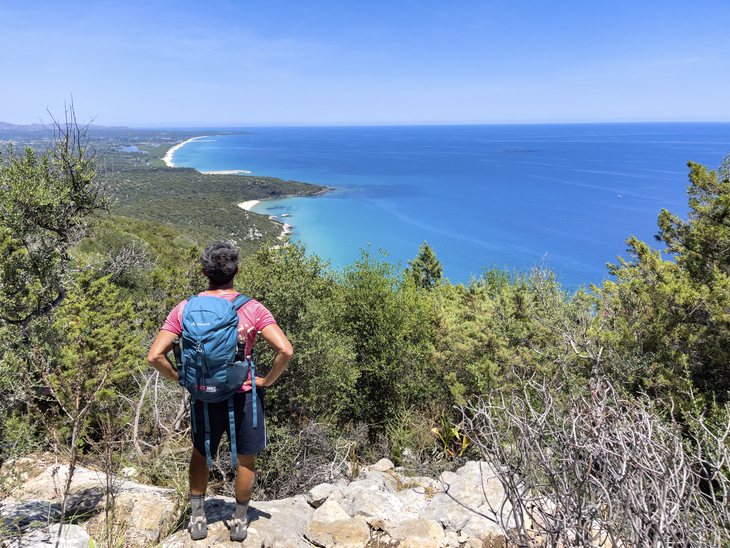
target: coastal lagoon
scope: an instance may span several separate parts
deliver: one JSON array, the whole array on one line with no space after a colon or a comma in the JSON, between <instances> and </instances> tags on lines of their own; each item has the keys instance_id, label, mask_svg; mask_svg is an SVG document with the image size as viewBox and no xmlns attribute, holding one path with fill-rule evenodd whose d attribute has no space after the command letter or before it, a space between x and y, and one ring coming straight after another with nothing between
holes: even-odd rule
<instances>
[{"instance_id":1,"label":"coastal lagoon","mask_svg":"<svg viewBox=\"0 0 730 548\"><path fill-rule=\"evenodd\" d=\"M467 282L487 266L521 270L544 262L557 273L564 287L600 282L608 276L606 263L615 263L617 254L627 258L625 241L631 234L656 246L657 216L663 207L685 218L687 211L688 159L715 168L730 151L730 123L640 123L634 124L576 124L346 127L288 127L240 128L253 134L209 137L189 142L174 152L174 164L204 171L247 170L255 174L337 187L333 192L315 198L291 198L261 202L252 211L273 215L293 226L293 238L305 241L308 251L330 260L335 267L351 264L360 257L361 249L386 250L389 262L407 264L426 240L444 265L444 274L453 282Z\"/></svg>"}]
</instances>

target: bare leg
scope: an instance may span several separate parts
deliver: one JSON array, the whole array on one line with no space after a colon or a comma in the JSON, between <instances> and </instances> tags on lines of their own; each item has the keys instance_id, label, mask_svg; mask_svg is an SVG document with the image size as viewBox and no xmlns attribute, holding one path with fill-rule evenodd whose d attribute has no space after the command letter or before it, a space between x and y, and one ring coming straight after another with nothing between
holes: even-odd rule
<instances>
[{"instance_id":1,"label":"bare leg","mask_svg":"<svg viewBox=\"0 0 730 548\"><path fill-rule=\"evenodd\" d=\"M255 455L239 455L237 457L237 474L235 486L235 491L236 499L240 501L249 501L254 487L255 477ZM206 482L207 484L207 475ZM192 491L192 482L191 489Z\"/></svg>"},{"instance_id":2,"label":"bare leg","mask_svg":"<svg viewBox=\"0 0 730 548\"><path fill-rule=\"evenodd\" d=\"M192 540L201 540L207 537L207 524L204 511L204 498L208 482L208 470L206 457L202 455L193 447L190 461L189 470L189 479L191 502L191 515L189 527L190 535Z\"/></svg>"},{"instance_id":3,"label":"bare leg","mask_svg":"<svg viewBox=\"0 0 730 548\"><path fill-rule=\"evenodd\" d=\"M238 542L242 542L247 538L248 520L246 516L255 480L255 455L238 455L237 457L237 474L235 487L236 501L236 507L235 512L231 521L230 535L231 541Z\"/></svg>"},{"instance_id":4,"label":"bare leg","mask_svg":"<svg viewBox=\"0 0 730 548\"><path fill-rule=\"evenodd\" d=\"M193 495L205 495L207 488L209 474L209 470L207 466L207 461L206 457L200 454L197 449L193 448L190 461L189 470L189 477L190 493ZM239 471L240 469L240 455L239 457Z\"/></svg>"}]
</instances>

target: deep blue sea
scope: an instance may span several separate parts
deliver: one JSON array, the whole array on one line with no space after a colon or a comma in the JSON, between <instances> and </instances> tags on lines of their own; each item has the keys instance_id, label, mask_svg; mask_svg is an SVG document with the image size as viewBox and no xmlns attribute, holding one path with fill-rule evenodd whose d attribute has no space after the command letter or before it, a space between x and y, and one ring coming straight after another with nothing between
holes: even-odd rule
<instances>
[{"instance_id":1,"label":"deep blue sea","mask_svg":"<svg viewBox=\"0 0 730 548\"><path fill-rule=\"evenodd\" d=\"M386 250L389 261L407 266L425 240L433 247L451 282L467 282L485 267L528 268L545 261L565 287L599 282L608 277L606 265L620 255L627 258L625 241L631 234L649 242L657 232L656 218L663 207L685 218L687 211L688 159L715 168L730 151L730 123L638 123L634 124L587 124L246 128L255 134L211 137L187 144L174 153L174 165L194 167L200 171L246 169L254 174L332 186L338 189L321 197L285 199L260 203L253 211L279 216L288 212L292 217L278 218L294 226L294 237L306 242L307 250L331 261L334 266L352 264L369 244L371 251Z\"/></svg>"}]
</instances>

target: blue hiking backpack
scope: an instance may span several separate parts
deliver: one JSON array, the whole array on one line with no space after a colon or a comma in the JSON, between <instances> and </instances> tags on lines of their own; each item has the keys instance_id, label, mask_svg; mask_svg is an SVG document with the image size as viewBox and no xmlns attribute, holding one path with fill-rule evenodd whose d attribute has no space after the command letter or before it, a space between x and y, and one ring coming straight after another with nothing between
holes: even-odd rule
<instances>
[{"instance_id":1,"label":"blue hiking backpack","mask_svg":"<svg viewBox=\"0 0 730 548\"><path fill-rule=\"evenodd\" d=\"M221 297L195 295L189 297L182 314L182 333L181 344L176 340L173 345L180 384L191 393L191 419L193 432L198 433L193 406L197 400L202 401L205 421L205 440L207 467L211 467L210 440L210 427L207 404L228 400L229 427L233 466L237 466L236 438L233 401L233 397L240 388L250 372L252 381L253 417L253 427L257 427L255 368L252 351L250 360L246 360L245 349L238 349L238 329L239 319L237 310L251 299L240 294L231 302Z\"/></svg>"}]
</instances>

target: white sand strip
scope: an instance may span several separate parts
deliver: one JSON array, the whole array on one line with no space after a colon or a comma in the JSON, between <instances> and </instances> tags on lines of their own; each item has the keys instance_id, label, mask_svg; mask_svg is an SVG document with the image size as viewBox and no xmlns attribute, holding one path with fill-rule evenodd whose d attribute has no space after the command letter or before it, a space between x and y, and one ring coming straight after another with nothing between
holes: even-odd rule
<instances>
[{"instance_id":1,"label":"white sand strip","mask_svg":"<svg viewBox=\"0 0 730 548\"><path fill-rule=\"evenodd\" d=\"M252 171L242 170L223 170L219 171L204 171L200 173L205 174L236 174L243 173L250 174L251 172Z\"/></svg>"},{"instance_id":2,"label":"white sand strip","mask_svg":"<svg viewBox=\"0 0 730 548\"><path fill-rule=\"evenodd\" d=\"M170 148L166 153L162 159L168 167L173 167L176 165L172 161L172 159L174 152L186 144L194 140L202 138L206 136L200 136L202 137L197 137L189 139Z\"/></svg>"},{"instance_id":3,"label":"white sand strip","mask_svg":"<svg viewBox=\"0 0 730 548\"><path fill-rule=\"evenodd\" d=\"M249 200L251 201L246 201L238 204L239 207L247 211L249 211L261 201L258 200Z\"/></svg>"}]
</instances>

